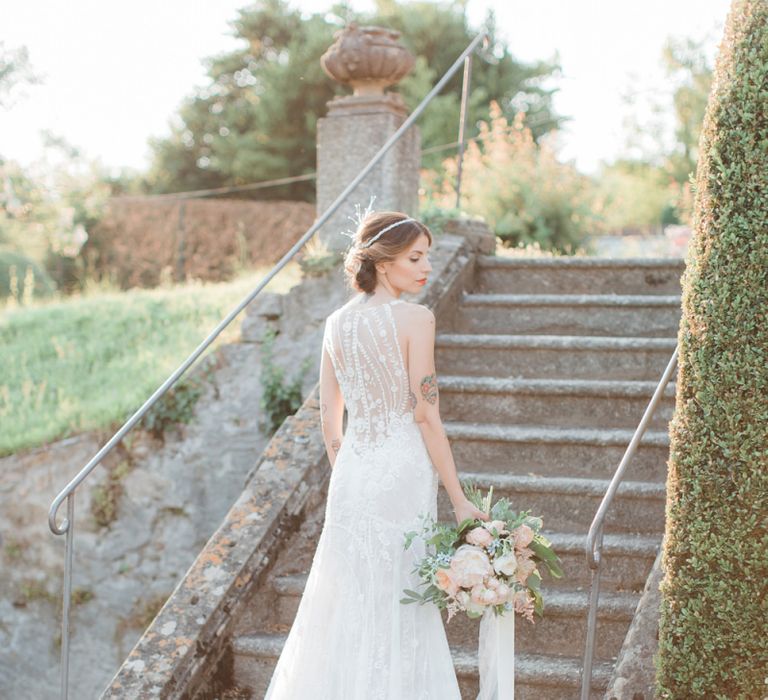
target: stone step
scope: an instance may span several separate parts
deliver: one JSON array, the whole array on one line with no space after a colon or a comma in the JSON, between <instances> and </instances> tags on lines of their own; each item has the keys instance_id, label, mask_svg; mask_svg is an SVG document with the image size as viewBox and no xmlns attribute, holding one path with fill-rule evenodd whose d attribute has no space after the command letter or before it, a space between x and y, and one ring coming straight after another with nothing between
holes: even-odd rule
<instances>
[{"instance_id":1,"label":"stone step","mask_svg":"<svg viewBox=\"0 0 768 700\"><path fill-rule=\"evenodd\" d=\"M533 292L551 294L619 293L624 294L680 294L680 279L685 267L683 260L663 258L634 258L612 259L591 257L515 258L485 255L477 257L475 290L479 292L512 293L517 294Z\"/></svg>"},{"instance_id":2,"label":"stone step","mask_svg":"<svg viewBox=\"0 0 768 700\"><path fill-rule=\"evenodd\" d=\"M608 534L603 537L603 570L601 574L601 592L619 591L639 593L643 587L661 542L660 537L635 536ZM591 572L585 562L585 535L559 532L544 532L560 558L565 575L562 579L554 579L543 573L548 589L566 588L570 591L586 591L591 581ZM276 622L290 626L295 617L308 575L308 570L302 573L284 574L271 577L271 585L274 596L273 618Z\"/></svg>"},{"instance_id":3,"label":"stone step","mask_svg":"<svg viewBox=\"0 0 768 700\"><path fill-rule=\"evenodd\" d=\"M677 336L681 312L681 300L679 295L557 294L486 294L464 293L454 319L454 331L467 333L508 334L514 333L636 337L652 337L673 338Z\"/></svg>"},{"instance_id":4,"label":"stone step","mask_svg":"<svg viewBox=\"0 0 768 700\"><path fill-rule=\"evenodd\" d=\"M515 652L515 700L573 700L580 696L582 658L519 653ZM475 700L479 692L479 677L476 645L468 649L460 648L452 648L452 655L463 700ZM613 662L596 661L593 666L592 680L590 690L590 700L603 700L613 669Z\"/></svg>"},{"instance_id":5,"label":"stone step","mask_svg":"<svg viewBox=\"0 0 768 700\"><path fill-rule=\"evenodd\" d=\"M600 591L620 591L641 593L661 544L661 535L652 536L621 534L605 534L603 540ZM543 574L549 588L567 588L579 591L588 590L592 579L592 573L587 565L585 551L586 533L569 533L544 531L543 533L550 541L561 562L565 577L558 580Z\"/></svg>"},{"instance_id":6,"label":"stone step","mask_svg":"<svg viewBox=\"0 0 768 700\"><path fill-rule=\"evenodd\" d=\"M579 695L581 658L520 653L515 652L515 700L571 700ZM249 687L254 700L263 698L276 663L287 637L287 632L239 635L232 640L233 674L239 687ZM465 700L475 700L479 684L476 646L468 648L452 648L451 652L462 695ZM591 690L595 699L602 698L602 693L608 684L612 670L612 663L598 660L594 665Z\"/></svg>"},{"instance_id":7,"label":"stone step","mask_svg":"<svg viewBox=\"0 0 768 700\"><path fill-rule=\"evenodd\" d=\"M533 477L516 475L458 471L461 482L472 482L484 494L493 486L493 501L505 496L515 511L530 511L532 515L541 516L545 529L586 534L609 484L609 480L566 477ZM605 532L648 535L661 534L664 528L666 485L662 483L625 481L619 486L605 522ZM444 488L438 490L438 519L448 521L454 518L450 501Z\"/></svg>"},{"instance_id":8,"label":"stone step","mask_svg":"<svg viewBox=\"0 0 768 700\"><path fill-rule=\"evenodd\" d=\"M564 427L633 428L637 426L658 384L651 381L526 378L510 378L487 376L475 376L441 375L438 381L440 396L440 413L444 421L459 420L470 415L475 423L484 422L553 425ZM675 385L673 381L667 386L648 427L666 430L675 408Z\"/></svg>"},{"instance_id":9,"label":"stone step","mask_svg":"<svg viewBox=\"0 0 768 700\"><path fill-rule=\"evenodd\" d=\"M491 375L499 378L513 377L562 379L645 380L658 382L676 347L676 338L625 337L566 335L531 335L456 333L439 333L436 337L435 347L437 376L449 374L474 375Z\"/></svg>"},{"instance_id":10,"label":"stone step","mask_svg":"<svg viewBox=\"0 0 768 700\"><path fill-rule=\"evenodd\" d=\"M458 469L480 472L546 476L566 476L606 479L612 478L634 434L634 429L565 428L537 425L504 425L493 423L478 424L466 422L446 421L444 425ZM669 448L668 431L646 430L629 466L628 478L643 481L666 482Z\"/></svg>"},{"instance_id":11,"label":"stone step","mask_svg":"<svg viewBox=\"0 0 768 700\"><path fill-rule=\"evenodd\" d=\"M555 655L579 657L583 652L587 626L588 593L549 589L543 586L542 591L545 605L543 618L535 617L534 624L519 616L515 619L515 649L523 653L543 653ZM598 607L597 630L594 658L609 661L618 655L641 595L634 593L601 592ZM441 612L449 643L453 647L478 648L480 618L472 619L464 614L455 615L448 623L446 610Z\"/></svg>"}]
</instances>

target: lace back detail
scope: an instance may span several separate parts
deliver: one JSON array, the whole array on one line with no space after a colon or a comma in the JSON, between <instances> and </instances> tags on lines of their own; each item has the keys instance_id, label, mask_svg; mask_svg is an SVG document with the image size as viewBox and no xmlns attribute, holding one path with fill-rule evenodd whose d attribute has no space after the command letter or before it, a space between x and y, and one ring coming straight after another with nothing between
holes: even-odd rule
<instances>
[{"instance_id":1,"label":"lace back detail","mask_svg":"<svg viewBox=\"0 0 768 700\"><path fill-rule=\"evenodd\" d=\"M380 447L401 423L414 422L409 400L409 386L407 372L399 339L393 305L404 302L394 301L369 307L352 306L340 309L330 315L326 321L323 344L331 359L348 413L347 437L358 446Z\"/></svg>"}]
</instances>

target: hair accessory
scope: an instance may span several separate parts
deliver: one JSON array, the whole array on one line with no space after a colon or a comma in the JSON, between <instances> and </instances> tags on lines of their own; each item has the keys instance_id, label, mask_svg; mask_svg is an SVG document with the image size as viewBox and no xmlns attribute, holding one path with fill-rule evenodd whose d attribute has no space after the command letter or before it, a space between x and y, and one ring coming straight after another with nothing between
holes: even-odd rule
<instances>
[{"instance_id":1,"label":"hair accessory","mask_svg":"<svg viewBox=\"0 0 768 700\"><path fill-rule=\"evenodd\" d=\"M367 216L373 212L373 204L377 195L371 195L369 202L365 210L361 212L361 207L360 203L355 203L355 217L350 216L346 217L355 225L355 229L359 228L362 222ZM349 230L340 231L340 234L354 240L357 231Z\"/></svg>"},{"instance_id":2,"label":"hair accessory","mask_svg":"<svg viewBox=\"0 0 768 700\"><path fill-rule=\"evenodd\" d=\"M382 235L389 230L404 223L416 221L412 218L406 218L399 221L397 221L387 226L376 234L376 235L358 247L362 248L366 248L370 246Z\"/></svg>"},{"instance_id":3,"label":"hair accessory","mask_svg":"<svg viewBox=\"0 0 768 700\"><path fill-rule=\"evenodd\" d=\"M360 203L355 203L355 216L346 217L355 224L356 231L348 230L338 232L354 241L361 224L373 211L373 204L377 195L371 195L369 202L365 210L361 212L361 207ZM382 235L387 231L401 224L414 221L416 220L409 217L393 223L389 225L377 233L373 238L358 246L360 249L369 247Z\"/></svg>"}]
</instances>

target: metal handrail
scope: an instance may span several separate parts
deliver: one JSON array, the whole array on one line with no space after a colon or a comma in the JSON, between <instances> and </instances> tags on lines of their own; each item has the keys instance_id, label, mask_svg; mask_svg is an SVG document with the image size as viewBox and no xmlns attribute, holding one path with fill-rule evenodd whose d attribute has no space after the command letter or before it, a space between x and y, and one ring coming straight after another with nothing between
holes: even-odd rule
<instances>
[{"instance_id":1,"label":"metal handrail","mask_svg":"<svg viewBox=\"0 0 768 700\"><path fill-rule=\"evenodd\" d=\"M586 639L582 670L581 689L580 700L589 700L592 676L597 609L602 560L603 528L606 516L629 463L636 452L637 448L654 413L676 365L679 345L677 344L649 403L617 468L590 526L585 545L587 565L591 571L591 578Z\"/></svg>"},{"instance_id":2,"label":"metal handrail","mask_svg":"<svg viewBox=\"0 0 768 700\"><path fill-rule=\"evenodd\" d=\"M71 593L74 522L74 500L76 489L111 450L122 438L181 376L223 330L263 289L317 231L336 211L354 189L377 164L421 114L431 101L475 50L481 41L488 42L489 37L488 30L484 27L403 123L322 214L261 281L214 329L206 338L125 423L64 488L58 494L51 503L48 515L48 524L54 535L66 535L61 647L61 699L67 700L68 694L69 659L69 622ZM66 497L67 501L67 516L59 526L56 521L58 510ZM465 70L465 82L469 77L469 72ZM466 84L462 87L465 93L469 89Z\"/></svg>"}]
</instances>

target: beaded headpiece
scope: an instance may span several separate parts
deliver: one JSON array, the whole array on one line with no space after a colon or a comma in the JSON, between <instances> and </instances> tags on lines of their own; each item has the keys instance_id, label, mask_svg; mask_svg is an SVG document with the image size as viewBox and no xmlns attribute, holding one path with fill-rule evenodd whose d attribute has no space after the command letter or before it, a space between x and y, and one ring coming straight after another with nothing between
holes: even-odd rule
<instances>
[{"instance_id":1,"label":"beaded headpiece","mask_svg":"<svg viewBox=\"0 0 768 700\"><path fill-rule=\"evenodd\" d=\"M368 205L365 210L361 212L360 204L355 204L355 217L348 217L358 228L366 217L373 212L373 203L376 195L372 195ZM380 231L373 237L367 241L357 246L361 249L369 247L381 236L389 230L404 223L416 221L412 218L408 217L390 224ZM341 231L341 234L353 239L356 235L354 231Z\"/></svg>"}]
</instances>

